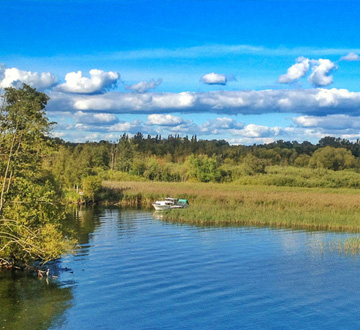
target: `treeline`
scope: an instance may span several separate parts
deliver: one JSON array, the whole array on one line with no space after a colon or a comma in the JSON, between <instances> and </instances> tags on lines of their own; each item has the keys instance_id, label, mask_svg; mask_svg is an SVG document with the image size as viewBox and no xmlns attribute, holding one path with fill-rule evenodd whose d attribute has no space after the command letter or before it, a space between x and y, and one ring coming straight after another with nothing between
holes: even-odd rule
<instances>
[{"instance_id":1,"label":"treeline","mask_svg":"<svg viewBox=\"0 0 360 330\"><path fill-rule=\"evenodd\" d=\"M70 143L57 138L53 140L57 147L57 151L51 159L48 167L60 181L64 185L69 188L76 187L92 186L91 190L85 188L92 197L100 183L101 179L120 180L135 180L213 182L234 182L255 184L258 179L250 178L262 176L261 182L265 183L263 176L277 172L286 172L288 176L294 176L296 172L302 176L315 176L314 171L333 171L337 172L347 170L354 173L360 170L360 141L352 142L345 139L330 137L324 137L316 145L306 141L301 143L280 140L269 144L246 146L241 145L231 146L224 140L198 140L196 136L188 137L181 137L177 135L164 138L158 135L154 137L149 135L145 137L141 133L137 133L133 138L124 133L117 142L102 141L98 142ZM297 182L293 185L307 186L310 184ZM299 171L289 171L289 168L298 168ZM266 183L281 185L280 182ZM356 181L349 186L357 186ZM326 186L325 183L318 186Z\"/></svg>"}]
</instances>

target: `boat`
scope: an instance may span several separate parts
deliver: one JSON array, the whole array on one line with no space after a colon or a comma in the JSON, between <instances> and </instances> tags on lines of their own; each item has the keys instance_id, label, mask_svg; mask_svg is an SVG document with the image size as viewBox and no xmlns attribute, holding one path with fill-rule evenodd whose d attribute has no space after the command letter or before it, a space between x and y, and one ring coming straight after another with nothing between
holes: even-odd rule
<instances>
[{"instance_id":1,"label":"boat","mask_svg":"<svg viewBox=\"0 0 360 330\"><path fill-rule=\"evenodd\" d=\"M178 209L185 208L189 207L189 202L185 199L180 199L169 197L168 197L161 201L156 201L156 202L152 204L156 211L159 211L171 209Z\"/></svg>"}]
</instances>

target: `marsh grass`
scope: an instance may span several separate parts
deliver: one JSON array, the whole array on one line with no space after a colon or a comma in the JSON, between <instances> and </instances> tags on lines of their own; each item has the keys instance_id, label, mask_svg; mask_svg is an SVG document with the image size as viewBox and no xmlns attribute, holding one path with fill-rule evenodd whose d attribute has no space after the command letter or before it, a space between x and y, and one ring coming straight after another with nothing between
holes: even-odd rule
<instances>
[{"instance_id":1,"label":"marsh grass","mask_svg":"<svg viewBox=\"0 0 360 330\"><path fill-rule=\"evenodd\" d=\"M335 240L327 242L323 242L317 241L319 242L312 243L312 248L316 251L322 253L322 254L326 252L342 254L351 255L359 255L360 253L360 238L358 237L350 237L342 240L340 239Z\"/></svg>"},{"instance_id":2,"label":"marsh grass","mask_svg":"<svg viewBox=\"0 0 360 330\"><path fill-rule=\"evenodd\" d=\"M108 181L103 183L106 190L112 191L121 190L119 204L126 206L132 206L151 207L151 202L169 196L187 198L190 202L191 207L187 209L173 210L164 213L163 219L169 221L180 222L204 226L209 225L219 226L240 225L279 227L302 229L360 232L360 195L357 189L309 188L303 188L264 186L245 186L233 184L193 183L133 182L114 182Z\"/></svg>"}]
</instances>

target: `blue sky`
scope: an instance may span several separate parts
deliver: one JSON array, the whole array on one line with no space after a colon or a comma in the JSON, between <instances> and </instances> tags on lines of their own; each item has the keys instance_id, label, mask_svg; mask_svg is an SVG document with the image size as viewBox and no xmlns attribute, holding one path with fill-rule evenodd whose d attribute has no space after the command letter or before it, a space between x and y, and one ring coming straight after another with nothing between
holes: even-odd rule
<instances>
[{"instance_id":1,"label":"blue sky","mask_svg":"<svg viewBox=\"0 0 360 330\"><path fill-rule=\"evenodd\" d=\"M50 119L58 122L52 134L66 140L79 141L107 139L115 140L124 133L162 134L196 135L203 139L225 139L234 144L265 143L280 139L317 142L321 137L328 135L355 140L360 138L360 49L358 33L360 29L360 1L317 1L259 1L201 0L118 1L2 0L0 6L2 41L0 51L0 87L17 86L25 82L47 93L51 99L47 108Z\"/></svg>"}]
</instances>

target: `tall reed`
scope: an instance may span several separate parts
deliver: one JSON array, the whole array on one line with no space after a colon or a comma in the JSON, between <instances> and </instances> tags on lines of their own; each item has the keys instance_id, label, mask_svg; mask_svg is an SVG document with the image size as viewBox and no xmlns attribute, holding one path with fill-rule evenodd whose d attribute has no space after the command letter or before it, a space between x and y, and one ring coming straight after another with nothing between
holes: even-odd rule
<instances>
[{"instance_id":1,"label":"tall reed","mask_svg":"<svg viewBox=\"0 0 360 330\"><path fill-rule=\"evenodd\" d=\"M187 198L192 206L188 209L174 210L164 213L163 219L171 221L184 222L199 225L248 225L297 228L323 230L350 231L360 232L360 197L357 189L303 188L258 186L244 186L233 184L194 183L126 182L105 182L103 186L110 190L123 189L120 204L125 205L142 206L149 207L153 201L167 196Z\"/></svg>"}]
</instances>

